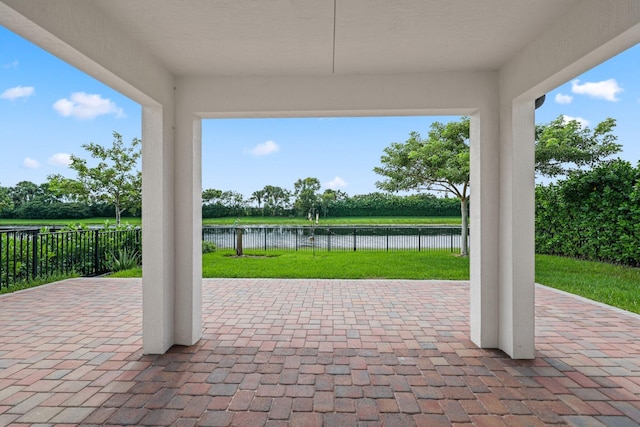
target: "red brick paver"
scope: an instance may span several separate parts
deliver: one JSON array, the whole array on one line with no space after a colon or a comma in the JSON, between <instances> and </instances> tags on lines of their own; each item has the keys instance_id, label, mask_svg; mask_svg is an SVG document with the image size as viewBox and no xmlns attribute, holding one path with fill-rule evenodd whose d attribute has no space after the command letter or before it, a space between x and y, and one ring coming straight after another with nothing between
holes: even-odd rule
<instances>
[{"instance_id":1,"label":"red brick paver","mask_svg":"<svg viewBox=\"0 0 640 427\"><path fill-rule=\"evenodd\" d=\"M205 280L203 284L204 338L193 347L175 347L163 356L143 356L141 349L141 285L138 279L73 279L0 297L0 425L332 426L336 425L417 426L459 425L516 426L566 425L585 426L640 426L640 317L542 287L536 288L536 360L515 362L499 351L478 349L468 340L468 282L428 281L248 280Z\"/></svg>"}]
</instances>

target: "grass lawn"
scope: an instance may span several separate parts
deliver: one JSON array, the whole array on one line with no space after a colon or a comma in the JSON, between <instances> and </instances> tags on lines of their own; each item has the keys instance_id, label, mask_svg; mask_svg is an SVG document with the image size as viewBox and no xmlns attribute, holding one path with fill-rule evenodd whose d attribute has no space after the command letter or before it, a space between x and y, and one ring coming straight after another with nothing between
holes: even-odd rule
<instances>
[{"instance_id":1,"label":"grass lawn","mask_svg":"<svg viewBox=\"0 0 640 427\"><path fill-rule=\"evenodd\" d=\"M626 310L640 314L640 269L589 261L585 261L562 257L545 255L536 255L536 282Z\"/></svg>"},{"instance_id":2,"label":"grass lawn","mask_svg":"<svg viewBox=\"0 0 640 427\"><path fill-rule=\"evenodd\" d=\"M325 252L313 254L309 252L249 252L253 257L234 258L231 251L218 251L203 256L203 277L276 278L332 278L371 279L375 278L398 279L444 279L469 280L469 260L447 252ZM536 255L536 282L640 314L640 269L554 256ZM113 277L141 277L141 268L117 273Z\"/></svg>"},{"instance_id":3,"label":"grass lawn","mask_svg":"<svg viewBox=\"0 0 640 427\"><path fill-rule=\"evenodd\" d=\"M319 225L432 225L457 225L461 224L461 217L344 217L342 218L320 218ZM232 225L236 223L248 225L310 225L310 220L303 218L263 217L242 217L240 218L207 218L203 219L203 225Z\"/></svg>"},{"instance_id":4,"label":"grass lawn","mask_svg":"<svg viewBox=\"0 0 640 427\"><path fill-rule=\"evenodd\" d=\"M462 223L460 217L350 217L346 218L320 218L319 225L387 225L391 224L412 225L458 225ZM232 225L236 223L247 225L309 225L309 220L302 218L264 217L246 217L230 218L203 218L203 225ZM70 224L103 225L106 219L115 224L115 218L67 219L8 219L0 218L0 226L27 226L32 225L37 227L54 225L65 226ZM132 225L141 225L141 218L126 217L121 219L122 223L128 223Z\"/></svg>"},{"instance_id":5,"label":"grass lawn","mask_svg":"<svg viewBox=\"0 0 640 427\"><path fill-rule=\"evenodd\" d=\"M310 278L351 279L438 279L467 280L469 276L469 263L467 258L463 258L449 252L408 252L404 251L390 252L316 252L315 256L311 251L294 252L290 251L255 251L245 252L245 257L235 257L234 251L226 250L203 255L203 278ZM115 273L111 277L141 277L141 268Z\"/></svg>"},{"instance_id":6,"label":"grass lawn","mask_svg":"<svg viewBox=\"0 0 640 427\"><path fill-rule=\"evenodd\" d=\"M0 294L10 293L34 287L50 283L67 279L71 278L80 277L76 274L72 273L63 274L62 273L58 274L54 274L49 276L43 277L27 282L20 282L7 287L0 287Z\"/></svg>"},{"instance_id":7,"label":"grass lawn","mask_svg":"<svg viewBox=\"0 0 640 427\"><path fill-rule=\"evenodd\" d=\"M49 226L66 226L71 224L76 225L103 225L108 220L111 224L115 224L115 218L99 218L77 219L14 219L0 218L0 226L30 226L32 225L36 227ZM124 224L128 223L132 225L141 225L141 219L133 217L123 217L120 222Z\"/></svg>"}]
</instances>

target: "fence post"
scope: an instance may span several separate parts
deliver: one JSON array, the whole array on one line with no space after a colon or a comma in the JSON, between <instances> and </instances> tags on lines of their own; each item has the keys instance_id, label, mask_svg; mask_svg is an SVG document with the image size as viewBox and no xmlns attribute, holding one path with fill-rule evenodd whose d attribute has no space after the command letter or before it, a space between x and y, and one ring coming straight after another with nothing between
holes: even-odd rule
<instances>
[{"instance_id":1,"label":"fence post","mask_svg":"<svg viewBox=\"0 0 640 427\"><path fill-rule=\"evenodd\" d=\"M389 227L386 227L386 250L388 253L389 249Z\"/></svg>"},{"instance_id":2,"label":"fence post","mask_svg":"<svg viewBox=\"0 0 640 427\"><path fill-rule=\"evenodd\" d=\"M39 232L37 232L32 235L32 259L33 263L32 268L32 280L36 278L37 273L38 257L38 238Z\"/></svg>"},{"instance_id":3,"label":"fence post","mask_svg":"<svg viewBox=\"0 0 640 427\"><path fill-rule=\"evenodd\" d=\"M94 249L94 274L97 275L99 274L99 253L98 255L99 247L99 228L94 231L95 240Z\"/></svg>"},{"instance_id":4,"label":"fence post","mask_svg":"<svg viewBox=\"0 0 640 427\"><path fill-rule=\"evenodd\" d=\"M355 227L353 230L353 238L354 236L353 243L353 249L355 253L356 250L356 234L357 230Z\"/></svg>"},{"instance_id":5,"label":"fence post","mask_svg":"<svg viewBox=\"0 0 640 427\"><path fill-rule=\"evenodd\" d=\"M267 251L267 228L265 227L263 227L264 233L264 250Z\"/></svg>"}]
</instances>

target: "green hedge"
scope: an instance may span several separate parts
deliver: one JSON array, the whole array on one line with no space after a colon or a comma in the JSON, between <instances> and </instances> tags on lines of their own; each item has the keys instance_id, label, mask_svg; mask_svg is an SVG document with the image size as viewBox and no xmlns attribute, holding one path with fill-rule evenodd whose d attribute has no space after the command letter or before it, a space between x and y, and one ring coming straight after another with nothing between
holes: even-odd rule
<instances>
[{"instance_id":1,"label":"green hedge","mask_svg":"<svg viewBox=\"0 0 640 427\"><path fill-rule=\"evenodd\" d=\"M640 167L635 168L628 162L621 160L615 160L591 170L576 173L567 179L558 183L536 188L536 249L537 253L569 256L584 259L610 262L640 267Z\"/></svg>"},{"instance_id":2,"label":"green hedge","mask_svg":"<svg viewBox=\"0 0 640 427\"><path fill-rule=\"evenodd\" d=\"M346 199L332 202L329 207L327 216L334 217L398 216L443 216L450 217L460 216L460 200L452 198L439 198L435 196L426 194L403 196L384 193L373 193L362 195L357 195Z\"/></svg>"}]
</instances>

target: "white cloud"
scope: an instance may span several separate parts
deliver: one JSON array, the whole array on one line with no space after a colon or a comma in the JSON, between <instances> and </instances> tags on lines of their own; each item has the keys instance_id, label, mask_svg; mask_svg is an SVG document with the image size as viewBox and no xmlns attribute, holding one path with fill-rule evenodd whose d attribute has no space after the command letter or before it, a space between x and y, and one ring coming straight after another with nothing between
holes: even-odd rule
<instances>
[{"instance_id":1,"label":"white cloud","mask_svg":"<svg viewBox=\"0 0 640 427\"><path fill-rule=\"evenodd\" d=\"M563 123L567 123L574 120L578 122L583 128L589 126L590 122L588 120L581 117L576 117L565 115L563 115Z\"/></svg>"},{"instance_id":2,"label":"white cloud","mask_svg":"<svg viewBox=\"0 0 640 427\"><path fill-rule=\"evenodd\" d=\"M84 92L76 92L71 95L69 99L65 98L58 100L53 104L53 108L61 115L65 117L74 117L78 119L93 119L98 116L103 115L115 115L116 118L125 118L126 116L121 108L117 107L115 103L109 99L103 98L98 94L88 94Z\"/></svg>"},{"instance_id":3,"label":"white cloud","mask_svg":"<svg viewBox=\"0 0 640 427\"><path fill-rule=\"evenodd\" d=\"M326 183L325 182L325 186L330 188L334 190L339 188L343 188L347 186L348 185L346 181L342 178L338 176L337 175L334 179Z\"/></svg>"},{"instance_id":4,"label":"white cloud","mask_svg":"<svg viewBox=\"0 0 640 427\"><path fill-rule=\"evenodd\" d=\"M68 166L72 163L71 162L70 154L64 153L56 153L48 159L48 163L55 166Z\"/></svg>"},{"instance_id":5,"label":"white cloud","mask_svg":"<svg viewBox=\"0 0 640 427\"><path fill-rule=\"evenodd\" d=\"M555 102L561 104L569 104L572 102L573 98L573 96L569 95L561 94L563 93L557 93L555 97Z\"/></svg>"},{"instance_id":6,"label":"white cloud","mask_svg":"<svg viewBox=\"0 0 640 427\"><path fill-rule=\"evenodd\" d=\"M40 165L38 161L27 157L28 158L25 158L23 162L23 166L28 169L35 169L39 168Z\"/></svg>"},{"instance_id":7,"label":"white cloud","mask_svg":"<svg viewBox=\"0 0 640 427\"><path fill-rule=\"evenodd\" d=\"M572 92L576 94L588 95L593 98L603 99L609 101L614 102L618 101L617 94L623 91L615 79L611 79L598 82L587 82L581 85L577 79L571 82L572 86Z\"/></svg>"},{"instance_id":8,"label":"white cloud","mask_svg":"<svg viewBox=\"0 0 640 427\"><path fill-rule=\"evenodd\" d=\"M19 64L19 62L17 59L11 62L12 63L3 64L2 67L3 68L7 69L12 68L17 68Z\"/></svg>"},{"instance_id":9,"label":"white cloud","mask_svg":"<svg viewBox=\"0 0 640 427\"><path fill-rule=\"evenodd\" d=\"M30 86L24 87L18 86L16 87L10 88L6 90L1 94L0 93L0 98L4 99L13 100L20 98L26 98L33 95L35 91L34 87Z\"/></svg>"},{"instance_id":10,"label":"white cloud","mask_svg":"<svg viewBox=\"0 0 640 427\"><path fill-rule=\"evenodd\" d=\"M253 148L249 150L249 153L255 156L264 156L279 151L280 148L278 144L273 141L269 140L265 142L258 144Z\"/></svg>"}]
</instances>

